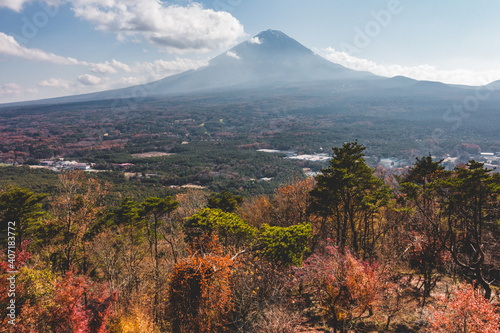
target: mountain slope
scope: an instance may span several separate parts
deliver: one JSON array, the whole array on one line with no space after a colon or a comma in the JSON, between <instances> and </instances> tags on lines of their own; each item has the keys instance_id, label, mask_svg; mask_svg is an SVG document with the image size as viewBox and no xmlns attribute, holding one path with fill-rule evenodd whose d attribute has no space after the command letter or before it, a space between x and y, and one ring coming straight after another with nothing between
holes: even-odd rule
<instances>
[{"instance_id":1,"label":"mountain slope","mask_svg":"<svg viewBox=\"0 0 500 333\"><path fill-rule=\"evenodd\" d=\"M280 31L267 30L240 44L212 59L207 66L195 70L191 70L143 85L101 92L35 101L7 104L2 106L87 102L97 100L121 100L132 99L139 102L145 98L163 95L214 92L226 92L245 89L259 89L267 92L275 88L300 87L314 94L320 91L351 92L351 93L376 96L383 95L392 96L399 94L409 95L446 94L462 93L463 89L436 82L419 81L400 76L392 78L381 77L368 72L356 71L328 61Z\"/></svg>"}]
</instances>

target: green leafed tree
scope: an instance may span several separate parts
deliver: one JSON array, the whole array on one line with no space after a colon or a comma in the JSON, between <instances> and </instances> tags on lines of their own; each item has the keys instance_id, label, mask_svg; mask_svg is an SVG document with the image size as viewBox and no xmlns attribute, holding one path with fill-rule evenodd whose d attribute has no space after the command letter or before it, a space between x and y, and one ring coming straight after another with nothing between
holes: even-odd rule
<instances>
[{"instance_id":1,"label":"green leafed tree","mask_svg":"<svg viewBox=\"0 0 500 333\"><path fill-rule=\"evenodd\" d=\"M231 213L237 210L243 201L244 200L242 196L236 196L231 193L227 191L223 191L220 193L213 193L209 196L208 201L208 208L216 208L220 209L225 212Z\"/></svg>"},{"instance_id":2,"label":"green leafed tree","mask_svg":"<svg viewBox=\"0 0 500 333\"><path fill-rule=\"evenodd\" d=\"M228 213L218 209L205 208L203 209L186 220L186 241L191 244L197 241L204 234L216 233L222 244L226 246L232 246L236 248L252 242L256 235L256 229L252 227L244 220L234 213Z\"/></svg>"},{"instance_id":3,"label":"green leafed tree","mask_svg":"<svg viewBox=\"0 0 500 333\"><path fill-rule=\"evenodd\" d=\"M140 210L138 206L137 202L126 196L122 201L119 208L116 212L114 218L117 225L123 225L124 229L124 238L119 246L123 246L124 258L123 262L129 275L128 279L130 282L125 290L130 294L134 288L138 288L140 282L138 269L144 257L140 248L142 244L143 238L142 230L140 228L141 218L139 215Z\"/></svg>"},{"instance_id":4,"label":"green leafed tree","mask_svg":"<svg viewBox=\"0 0 500 333\"><path fill-rule=\"evenodd\" d=\"M163 222L163 218L167 216L178 207L179 204L173 197L169 196L164 198L152 197L147 198L140 206L139 215L144 218L145 228L149 243L151 257L153 261L154 267L155 290L154 301L154 314L155 322L158 322L159 316L158 309L159 301L161 297L162 282L160 278L158 243L160 236L159 229Z\"/></svg>"},{"instance_id":5,"label":"green leafed tree","mask_svg":"<svg viewBox=\"0 0 500 333\"><path fill-rule=\"evenodd\" d=\"M265 223L261 228L258 238L258 242L261 248L257 253L270 261L281 265L288 266L293 265L298 266L302 265L303 255L307 250L309 241L312 236L312 227L310 223L306 223L285 227L270 226Z\"/></svg>"},{"instance_id":6,"label":"green leafed tree","mask_svg":"<svg viewBox=\"0 0 500 333\"><path fill-rule=\"evenodd\" d=\"M195 214L186 220L185 228L186 230L186 240L193 250L200 252L209 252L203 246L214 235L227 247L239 248L244 245L248 247L236 254L234 258L244 253L257 251L257 254L267 260L280 265L288 266L301 264L303 255L308 249L309 241L312 236L312 227L310 223L299 224L286 227L271 226L264 224L258 230L247 223L234 213L227 213L217 209L206 208Z\"/></svg>"},{"instance_id":7,"label":"green leafed tree","mask_svg":"<svg viewBox=\"0 0 500 333\"><path fill-rule=\"evenodd\" d=\"M1 231L6 237L8 226L8 222L15 222L15 228L17 235L16 242L19 244L36 230L36 223L45 213L42 207L42 203L47 196L47 194L37 194L26 188L12 187L8 187L6 191L0 192L0 211Z\"/></svg>"},{"instance_id":8,"label":"green leafed tree","mask_svg":"<svg viewBox=\"0 0 500 333\"><path fill-rule=\"evenodd\" d=\"M412 268L418 270L424 277L423 285L424 289L423 304L440 277L439 270L443 271L443 266L451 258L447 248L448 240L448 235L441 205L446 198L445 184L451 175L450 172L445 171L440 161L434 161L430 155L418 159L405 176L399 178L401 194L398 201L406 208L407 217L404 226L405 232L403 236L408 244L404 255Z\"/></svg>"},{"instance_id":9,"label":"green leafed tree","mask_svg":"<svg viewBox=\"0 0 500 333\"><path fill-rule=\"evenodd\" d=\"M140 205L139 215L144 218L147 236L150 244L150 250L152 257L156 260L158 257L158 250L159 228L163 223L163 218L169 214L178 207L179 204L173 197L169 196L165 198L149 197Z\"/></svg>"},{"instance_id":10,"label":"green leafed tree","mask_svg":"<svg viewBox=\"0 0 500 333\"><path fill-rule=\"evenodd\" d=\"M131 244L136 244L138 236L135 231L139 224L140 219L139 212L139 208L137 202L133 200L129 197L125 197L122 201L118 210L115 215L115 219L118 224L123 224L127 232L131 242Z\"/></svg>"},{"instance_id":11,"label":"green leafed tree","mask_svg":"<svg viewBox=\"0 0 500 333\"><path fill-rule=\"evenodd\" d=\"M459 265L469 277L485 290L485 298L489 299L491 295L491 288L487 279L487 267L491 266L490 257L500 251L496 241L498 230L498 220L500 216L500 174L494 173L489 169L485 168L484 164L472 160L464 166L455 169L456 175L451 180L449 186L451 194L446 209L448 220L448 230L450 234L451 251L455 263Z\"/></svg>"},{"instance_id":12,"label":"green leafed tree","mask_svg":"<svg viewBox=\"0 0 500 333\"><path fill-rule=\"evenodd\" d=\"M369 256L373 253L378 238L382 230L380 212L388 204L391 194L389 188L378 178L373 175L374 170L365 163L364 156L365 147L356 142L346 143L341 147L333 148L333 153L328 168L324 169L316 178L317 183L315 188L311 191L311 203L308 209L309 213L320 216L319 229L316 235L317 240L329 238L336 239L341 248L349 247L355 255Z\"/></svg>"}]
</instances>

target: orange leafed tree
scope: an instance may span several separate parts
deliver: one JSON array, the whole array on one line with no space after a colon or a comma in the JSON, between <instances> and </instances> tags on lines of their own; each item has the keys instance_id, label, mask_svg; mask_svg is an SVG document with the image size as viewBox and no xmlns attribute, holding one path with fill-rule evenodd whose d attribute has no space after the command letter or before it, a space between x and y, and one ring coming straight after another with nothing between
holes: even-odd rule
<instances>
[{"instance_id":1,"label":"orange leafed tree","mask_svg":"<svg viewBox=\"0 0 500 333\"><path fill-rule=\"evenodd\" d=\"M283 226L288 226L307 222L308 219L306 211L310 200L309 193L314 187L315 181L312 177L304 180L296 180L291 184L277 189L272 202L274 225Z\"/></svg>"},{"instance_id":2,"label":"orange leafed tree","mask_svg":"<svg viewBox=\"0 0 500 333\"><path fill-rule=\"evenodd\" d=\"M244 202L238 212L240 216L248 221L251 226L259 227L264 224L268 224L272 226L277 226L286 227L307 222L312 218L307 215L307 209L310 199L309 192L314 188L315 182L313 178L309 178L304 180L296 180L291 184L278 188L272 198L265 196L259 196Z\"/></svg>"},{"instance_id":3,"label":"orange leafed tree","mask_svg":"<svg viewBox=\"0 0 500 333\"><path fill-rule=\"evenodd\" d=\"M229 316L233 306L233 297L230 280L232 262L229 257L224 257L217 254L211 253L203 255L196 255L185 259L174 265L169 292L169 310L168 315L173 332L183 333L204 332L223 332L228 331Z\"/></svg>"},{"instance_id":4,"label":"orange leafed tree","mask_svg":"<svg viewBox=\"0 0 500 333\"><path fill-rule=\"evenodd\" d=\"M77 265L85 273L88 269L88 258L87 258L89 238L89 232L96 223L103 212L105 208L103 201L104 197L107 193L108 184L103 184L95 178L87 177L83 171L71 171L60 175L60 193L52 199L51 205L54 218L51 228L54 233L52 241L56 243L56 247L53 251L58 254L52 257L57 267L66 272L69 270L72 265Z\"/></svg>"},{"instance_id":5,"label":"orange leafed tree","mask_svg":"<svg viewBox=\"0 0 500 333\"><path fill-rule=\"evenodd\" d=\"M272 225L272 220L271 215L272 207L269 196L264 195L254 197L244 202L238 211L238 215L242 218L248 221L249 224L255 227L259 227L264 224L268 224Z\"/></svg>"}]
</instances>

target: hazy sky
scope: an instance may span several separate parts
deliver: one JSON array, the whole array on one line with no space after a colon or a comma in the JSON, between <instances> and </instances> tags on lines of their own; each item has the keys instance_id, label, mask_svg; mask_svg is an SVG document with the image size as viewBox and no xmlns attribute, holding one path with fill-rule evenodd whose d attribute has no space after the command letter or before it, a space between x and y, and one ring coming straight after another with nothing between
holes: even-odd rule
<instances>
[{"instance_id":1,"label":"hazy sky","mask_svg":"<svg viewBox=\"0 0 500 333\"><path fill-rule=\"evenodd\" d=\"M207 1L105 0L48 0L44 2L25 0L0 0L0 103L45 98L97 91L144 83L206 64L209 59L242 41L268 29L280 30L326 58L350 68L370 71L383 76L403 75L417 79L474 85L484 84L500 79L500 1L430 0L362 0L358 1L338 0L211 0Z\"/></svg>"}]
</instances>

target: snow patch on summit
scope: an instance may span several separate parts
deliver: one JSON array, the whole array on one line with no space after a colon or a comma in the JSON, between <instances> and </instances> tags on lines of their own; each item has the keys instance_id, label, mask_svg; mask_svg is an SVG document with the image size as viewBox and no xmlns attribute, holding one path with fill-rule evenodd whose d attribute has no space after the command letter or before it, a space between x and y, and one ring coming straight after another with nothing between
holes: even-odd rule
<instances>
[{"instance_id":1,"label":"snow patch on summit","mask_svg":"<svg viewBox=\"0 0 500 333\"><path fill-rule=\"evenodd\" d=\"M262 42L259 38L260 37L256 36L252 38L247 41L251 44L255 44L259 45L263 43Z\"/></svg>"}]
</instances>

